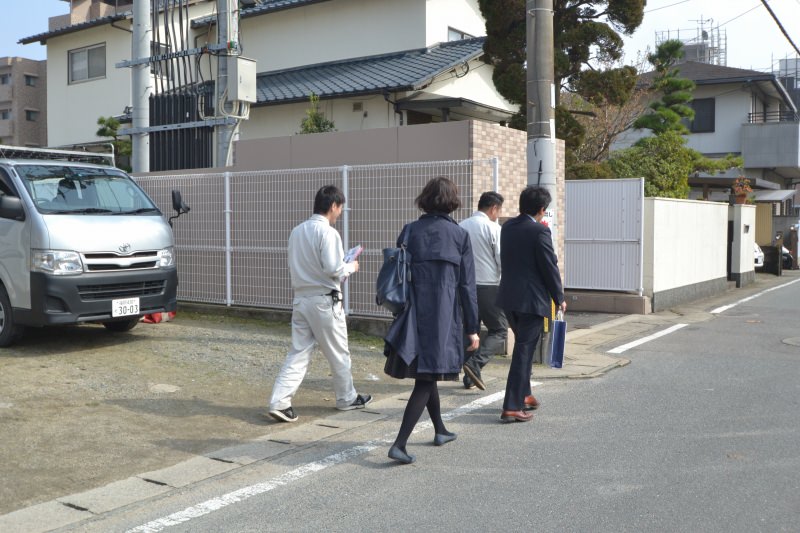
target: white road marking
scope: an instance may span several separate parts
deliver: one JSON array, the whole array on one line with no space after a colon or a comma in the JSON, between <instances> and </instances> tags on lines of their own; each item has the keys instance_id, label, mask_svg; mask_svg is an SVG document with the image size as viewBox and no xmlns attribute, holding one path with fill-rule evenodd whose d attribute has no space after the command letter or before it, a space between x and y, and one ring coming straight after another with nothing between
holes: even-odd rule
<instances>
[{"instance_id":1,"label":"white road marking","mask_svg":"<svg viewBox=\"0 0 800 533\"><path fill-rule=\"evenodd\" d=\"M389 444L394 441L394 434L382 438L369 441L328 456L318 461L311 462L264 482L242 488L203 502L167 516L152 521L129 530L125 533L155 533L175 525L181 524L245 500L299 480L307 476ZM443 414L442 419L448 420L467 414L501 399L505 396L505 391L501 391L481 398ZM416 433L432 427L432 423L428 421L417 425L414 431Z\"/></svg>"},{"instance_id":2,"label":"white road marking","mask_svg":"<svg viewBox=\"0 0 800 533\"><path fill-rule=\"evenodd\" d=\"M778 286L767 289L761 292L742 299L732 304L727 305L719 307L711 311L712 314L719 314L724 312L742 303L745 303L771 291L778 290L800 281L800 278L794 280Z\"/></svg>"},{"instance_id":3,"label":"white road marking","mask_svg":"<svg viewBox=\"0 0 800 533\"><path fill-rule=\"evenodd\" d=\"M607 353L619 354L624 352L631 348L635 347L683 328L689 324L676 324L666 329L645 337L620 346L608 351Z\"/></svg>"}]
</instances>

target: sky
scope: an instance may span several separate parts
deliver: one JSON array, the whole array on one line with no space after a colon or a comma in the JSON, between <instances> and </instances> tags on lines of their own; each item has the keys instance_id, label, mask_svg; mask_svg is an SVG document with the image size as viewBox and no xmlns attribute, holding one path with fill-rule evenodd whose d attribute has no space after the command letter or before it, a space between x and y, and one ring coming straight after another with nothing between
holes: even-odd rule
<instances>
[{"instance_id":1,"label":"sky","mask_svg":"<svg viewBox=\"0 0 800 533\"><path fill-rule=\"evenodd\" d=\"M20 39L48 31L48 17L69 14L69 3L62 0L0 0L2 7L2 17L0 17L0 57L17 56L33 59L46 59L46 47L38 44L20 45L16 43Z\"/></svg>"},{"instance_id":2,"label":"sky","mask_svg":"<svg viewBox=\"0 0 800 533\"><path fill-rule=\"evenodd\" d=\"M719 25L719 32L727 39L727 66L762 71L772 71L771 65L777 66L777 59L800 56L784 36L760 0L647 0L643 22L631 38L625 38L626 63L632 63L636 58L637 52L645 50L648 46L654 52L656 32L670 31L673 37L676 30L680 30L680 38L693 38L697 35L701 20L712 19L713 23L705 23L706 27ZM795 44L800 48L800 0L770 0L768 3Z\"/></svg>"},{"instance_id":3,"label":"sky","mask_svg":"<svg viewBox=\"0 0 800 533\"><path fill-rule=\"evenodd\" d=\"M680 36L690 38L696 35L701 19L714 21L706 25L720 26L720 32L724 32L727 40L727 65L733 67L769 71L778 58L795 57L795 52L759 0L648 0L643 23L632 37L625 39L626 63L634 63L638 52L643 52L648 48L655 49L655 32L680 30ZM62 0L0 0L4 13L0 20L0 56L19 56L37 59L46 59L46 47L37 44L23 45L15 44L19 39L48 31L48 17L69 13L69 3ZM793 41L800 48L800 0L770 0L769 3Z\"/></svg>"}]
</instances>

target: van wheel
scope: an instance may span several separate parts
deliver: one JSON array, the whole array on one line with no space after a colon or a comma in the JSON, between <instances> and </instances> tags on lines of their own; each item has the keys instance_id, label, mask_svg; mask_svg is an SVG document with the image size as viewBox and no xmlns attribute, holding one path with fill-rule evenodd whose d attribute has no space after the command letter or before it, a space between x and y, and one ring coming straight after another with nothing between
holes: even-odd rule
<instances>
[{"instance_id":1,"label":"van wheel","mask_svg":"<svg viewBox=\"0 0 800 533\"><path fill-rule=\"evenodd\" d=\"M140 319L138 317L124 321L111 321L102 323L104 327L110 331L119 333L120 332L126 332L132 330L138 323Z\"/></svg>"},{"instance_id":2,"label":"van wheel","mask_svg":"<svg viewBox=\"0 0 800 533\"><path fill-rule=\"evenodd\" d=\"M13 316L13 310L9 298L5 289L0 286L0 347L8 347L21 337L23 330L21 326L15 324Z\"/></svg>"}]
</instances>

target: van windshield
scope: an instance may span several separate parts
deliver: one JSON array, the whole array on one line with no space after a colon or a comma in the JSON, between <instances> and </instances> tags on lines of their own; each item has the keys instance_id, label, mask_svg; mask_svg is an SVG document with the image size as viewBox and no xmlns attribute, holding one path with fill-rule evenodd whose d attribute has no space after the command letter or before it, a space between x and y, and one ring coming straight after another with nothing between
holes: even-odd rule
<instances>
[{"instance_id":1,"label":"van windshield","mask_svg":"<svg viewBox=\"0 0 800 533\"><path fill-rule=\"evenodd\" d=\"M133 180L123 173L114 169L32 164L30 165L16 165L15 169L40 213L45 214L106 214L113 215L128 214L161 215L159 210Z\"/></svg>"}]
</instances>

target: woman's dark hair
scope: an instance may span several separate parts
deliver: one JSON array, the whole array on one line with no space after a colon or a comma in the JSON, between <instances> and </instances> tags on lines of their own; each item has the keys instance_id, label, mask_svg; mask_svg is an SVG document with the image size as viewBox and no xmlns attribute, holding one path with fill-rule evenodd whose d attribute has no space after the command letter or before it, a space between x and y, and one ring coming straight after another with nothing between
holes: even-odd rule
<instances>
[{"instance_id":1,"label":"woman's dark hair","mask_svg":"<svg viewBox=\"0 0 800 533\"><path fill-rule=\"evenodd\" d=\"M494 206L502 206L504 202L503 196L496 192L490 191L481 194L478 204L478 209L483 210L488 209Z\"/></svg>"},{"instance_id":2,"label":"woman's dark hair","mask_svg":"<svg viewBox=\"0 0 800 533\"><path fill-rule=\"evenodd\" d=\"M448 214L459 208L461 204L459 198L458 189L454 182L444 176L440 176L430 180L425 186L415 201L416 205L426 213L443 213Z\"/></svg>"},{"instance_id":3,"label":"woman's dark hair","mask_svg":"<svg viewBox=\"0 0 800 533\"><path fill-rule=\"evenodd\" d=\"M551 202L551 195L546 189L536 186L528 186L521 192L519 200L519 209L520 213L526 214L534 217L542 208L547 208Z\"/></svg>"},{"instance_id":4,"label":"woman's dark hair","mask_svg":"<svg viewBox=\"0 0 800 533\"><path fill-rule=\"evenodd\" d=\"M319 189L316 194L314 202L313 214L327 214L333 205L342 205L345 203L345 199L344 195L340 189L333 185L326 185Z\"/></svg>"}]
</instances>

